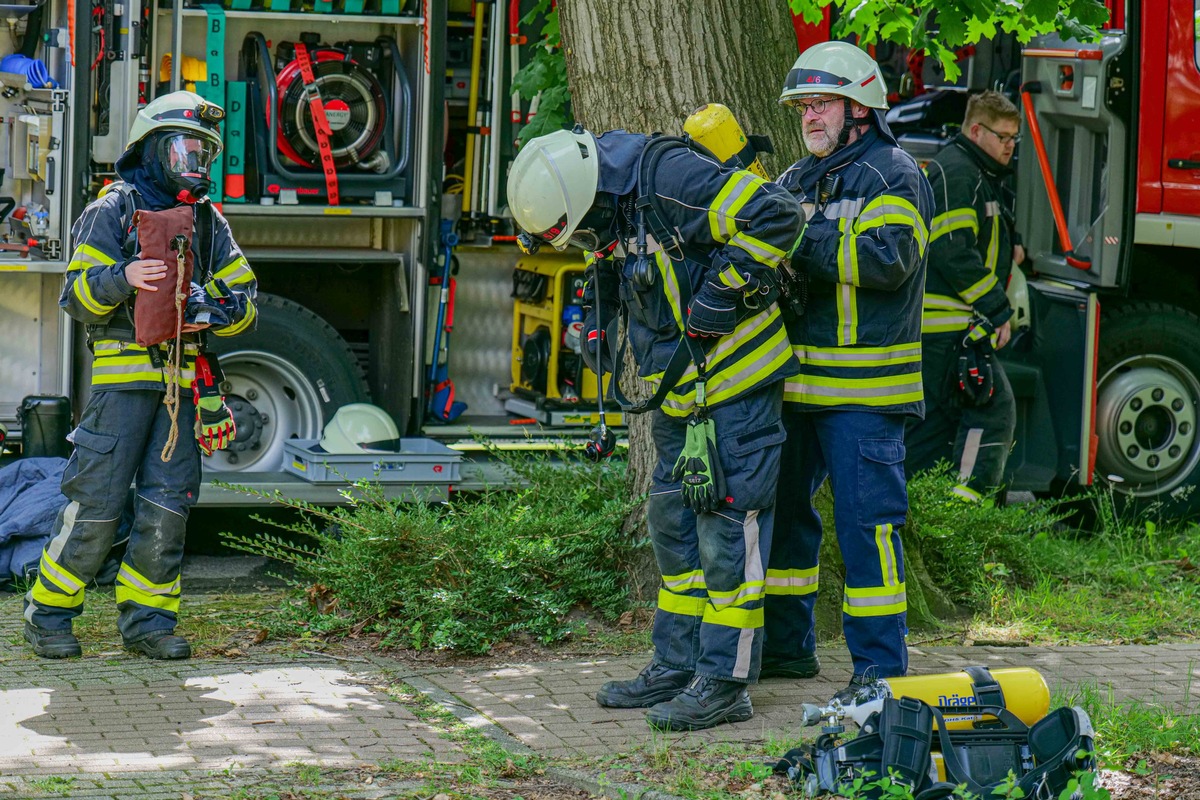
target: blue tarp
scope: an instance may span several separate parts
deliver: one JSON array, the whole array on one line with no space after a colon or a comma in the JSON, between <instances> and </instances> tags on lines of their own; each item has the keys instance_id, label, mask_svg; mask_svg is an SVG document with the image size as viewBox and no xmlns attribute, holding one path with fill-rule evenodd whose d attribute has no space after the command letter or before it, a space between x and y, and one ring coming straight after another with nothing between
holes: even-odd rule
<instances>
[{"instance_id":1,"label":"blue tarp","mask_svg":"<svg viewBox=\"0 0 1200 800\"><path fill-rule=\"evenodd\" d=\"M0 585L25 577L28 569L37 566L43 548L53 532L58 512L67 500L60 490L62 476L67 460L60 458L22 458L0 470Z\"/></svg>"}]
</instances>

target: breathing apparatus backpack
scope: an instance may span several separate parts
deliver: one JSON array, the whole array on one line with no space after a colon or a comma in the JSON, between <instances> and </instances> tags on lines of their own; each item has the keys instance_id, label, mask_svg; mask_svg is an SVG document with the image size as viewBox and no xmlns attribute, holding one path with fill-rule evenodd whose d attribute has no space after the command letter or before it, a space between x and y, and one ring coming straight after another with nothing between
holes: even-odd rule
<instances>
[{"instance_id":1,"label":"breathing apparatus backpack","mask_svg":"<svg viewBox=\"0 0 1200 800\"><path fill-rule=\"evenodd\" d=\"M1061 707L1030 725L1019 719L993 690L975 704L932 705L917 697L892 697L886 681L875 681L846 705L835 699L827 707L804 706L802 724L826 723L816 742L790 750L775 767L776 772L787 774L806 797L835 795L861 778L864 782L857 796L873 800L891 795L876 784L883 778L907 786L916 800L938 800L952 796L959 785L978 797L987 798L1012 775L1025 797L1034 800L1057 800L1077 772L1095 771L1093 730L1086 712L1078 707ZM848 716L860 722L859 736L846 740L842 723ZM963 713L974 719L970 727L961 727ZM972 668L978 674L991 677L983 668ZM946 714L956 718L948 727Z\"/></svg>"}]
</instances>

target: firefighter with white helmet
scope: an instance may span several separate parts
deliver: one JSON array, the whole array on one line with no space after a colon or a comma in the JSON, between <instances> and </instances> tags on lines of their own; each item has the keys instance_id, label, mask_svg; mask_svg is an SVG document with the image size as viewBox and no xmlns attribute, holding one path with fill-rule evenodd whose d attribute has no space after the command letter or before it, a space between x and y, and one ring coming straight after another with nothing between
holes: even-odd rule
<instances>
[{"instance_id":1,"label":"firefighter with white helmet","mask_svg":"<svg viewBox=\"0 0 1200 800\"><path fill-rule=\"evenodd\" d=\"M253 329L257 281L223 217L208 201L210 170L220 152L222 108L183 90L156 99L139 111L130 132L128 147L116 164L119 181L84 209L72 229L73 250L59 304L67 314L84 325L93 356L90 399L71 438L75 447L64 473L62 489L69 502L59 514L55 535L43 551L36 580L26 596L24 633L37 655L49 658L79 657L82 651L71 624L83 609L85 586L92 580L112 546L129 487L136 480L133 525L116 582L118 626L127 648L157 659L189 658L190 644L175 633L180 597L180 574L187 517L199 494L201 455L223 447L236 435L236 423L218 392L193 394L195 363L206 335L231 336ZM139 346L131 310L138 292L173 291L160 282L168 269L162 260L141 257L133 220L134 210L162 210L185 204L193 207L195 269L185 312L179 373L166 369L171 354L165 345ZM171 450L165 447L175 427L165 402L168 379L179 382L179 417L195 419L195 434Z\"/></svg>"},{"instance_id":2,"label":"firefighter with white helmet","mask_svg":"<svg viewBox=\"0 0 1200 800\"><path fill-rule=\"evenodd\" d=\"M726 166L708 151L685 140L612 131L596 136L580 127L533 139L522 147L511 169L507 197L526 252L546 243L560 250L573 245L586 251L590 278L585 294L584 358L595 370L598 360L619 388L618 318L625 316L628 341L642 376L656 384L655 396L630 411L650 411L657 459L648 506L648 526L662 580L653 632L655 658L635 679L606 682L596 697L602 707L645 708L652 726L676 730L699 729L749 719L753 712L746 686L757 681L762 637L762 581L770 540L783 429L780 419L783 380L795 369L775 297L776 270L794 245L803 220L799 206L786 192L751 172Z\"/></svg>"},{"instance_id":3,"label":"firefighter with white helmet","mask_svg":"<svg viewBox=\"0 0 1200 800\"><path fill-rule=\"evenodd\" d=\"M777 504L777 528L766 579L764 677L811 677L820 670L815 650L814 616L822 525L811 498L828 476L834 495L834 522L846 569L842 625L853 660L853 682L905 674L907 668L904 566L899 532L907 513L904 434L906 417L924 414L921 374L921 303L933 201L929 184L913 159L898 147L884 120L888 94L877 63L859 48L846 42L825 42L805 50L787 76L779 101L800 113L808 155L786 170L778 180L808 211L806 228L791 262L808 298L804 314L786 322L801 372L786 382L783 418L788 432Z\"/></svg>"}]
</instances>

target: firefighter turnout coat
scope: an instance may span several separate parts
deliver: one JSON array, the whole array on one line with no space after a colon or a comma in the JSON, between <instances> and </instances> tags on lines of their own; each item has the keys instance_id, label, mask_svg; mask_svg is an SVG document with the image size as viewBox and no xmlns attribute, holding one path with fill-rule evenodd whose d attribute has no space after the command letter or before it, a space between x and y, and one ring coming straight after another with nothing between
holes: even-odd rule
<instances>
[{"instance_id":1,"label":"firefighter turnout coat","mask_svg":"<svg viewBox=\"0 0 1200 800\"><path fill-rule=\"evenodd\" d=\"M929 272L926 281L922 332L928 334L963 332L969 327L973 310L998 327L1009 319L1012 313L1005 291L1011 271L1015 233L1003 192L1003 180L1012 170L1000 164L960 133L925 169L934 192L935 214L930 232Z\"/></svg>"},{"instance_id":2,"label":"firefighter turnout coat","mask_svg":"<svg viewBox=\"0 0 1200 800\"><path fill-rule=\"evenodd\" d=\"M822 160L809 155L780 175L779 182L812 212L791 265L807 279L807 307L803 316L788 326L801 374L787 381L784 401L809 410L851 409L922 416L924 409L921 375L921 297L925 283L926 255L933 204L929 186L913 158L898 147L889 132L873 126L864 136Z\"/></svg>"}]
</instances>

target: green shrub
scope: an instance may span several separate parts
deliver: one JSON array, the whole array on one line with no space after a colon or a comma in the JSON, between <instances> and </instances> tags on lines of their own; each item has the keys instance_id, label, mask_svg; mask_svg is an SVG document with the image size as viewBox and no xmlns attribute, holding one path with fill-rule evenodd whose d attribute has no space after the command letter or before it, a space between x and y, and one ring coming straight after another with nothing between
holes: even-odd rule
<instances>
[{"instance_id":1,"label":"green shrub","mask_svg":"<svg viewBox=\"0 0 1200 800\"><path fill-rule=\"evenodd\" d=\"M915 474L908 482L910 509L906 537L915 543L926 568L937 587L956 601L979 601L978 591L988 575L1006 575L1021 583L1030 583L1038 577L1040 567L1054 567L1038 558L1040 544L1056 527L1063 515L1055 510L1053 504L1041 501L1017 505L997 506L991 499L980 503L966 503L949 492L956 482L946 467Z\"/></svg>"},{"instance_id":2,"label":"green shrub","mask_svg":"<svg viewBox=\"0 0 1200 800\"><path fill-rule=\"evenodd\" d=\"M271 498L303 512L301 523L285 524L259 519L285 533L221 534L231 547L290 564L296 570L295 586L308 589L319 609L338 614L362 629L382 633L384 645L462 649L467 652L481 652L518 631L548 642L563 638L573 629L566 616L574 607L589 607L606 619L616 618L627 606L626 567L642 545L621 532L622 521L640 499L629 497L621 461L595 466L564 450L555 456L494 453L516 476L525 488L489 491L473 496L458 496L443 504L408 503L384 498L379 486L364 481L354 485L350 505L325 510L297 500Z\"/></svg>"}]
</instances>

